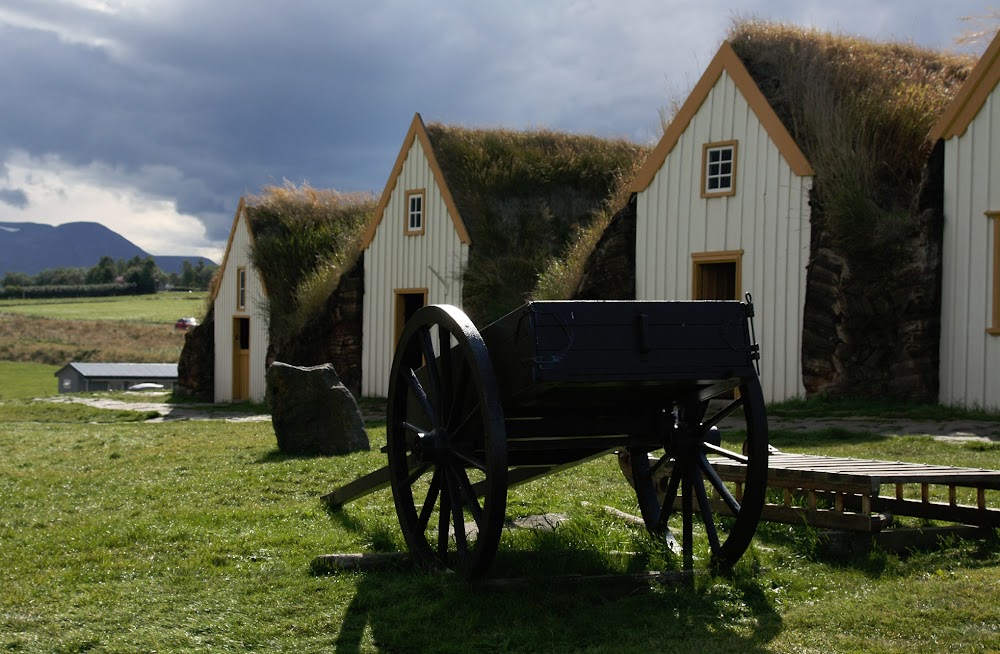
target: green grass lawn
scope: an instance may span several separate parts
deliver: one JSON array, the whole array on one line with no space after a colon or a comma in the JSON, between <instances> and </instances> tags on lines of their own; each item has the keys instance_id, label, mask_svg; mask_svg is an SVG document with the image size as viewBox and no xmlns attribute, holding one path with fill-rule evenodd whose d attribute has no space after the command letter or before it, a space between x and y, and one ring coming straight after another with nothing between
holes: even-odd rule
<instances>
[{"instance_id":1,"label":"green grass lawn","mask_svg":"<svg viewBox=\"0 0 1000 654\"><path fill-rule=\"evenodd\" d=\"M11 313L68 320L90 320L131 321L156 324L172 324L180 317L194 316L200 321L205 315L207 292L163 292L151 295L41 300L0 300L0 313Z\"/></svg>"},{"instance_id":2,"label":"green grass lawn","mask_svg":"<svg viewBox=\"0 0 1000 654\"><path fill-rule=\"evenodd\" d=\"M0 361L0 401L16 399L28 399L38 397L48 397L58 394L58 384L55 375L60 366L26 362Z\"/></svg>"},{"instance_id":3,"label":"green grass lawn","mask_svg":"<svg viewBox=\"0 0 1000 654\"><path fill-rule=\"evenodd\" d=\"M933 552L900 557L879 552L851 557L826 555L808 529L764 524L732 577L698 576L692 585L621 588L599 584L553 585L552 574L593 574L677 568L680 564L644 531L595 508L603 504L636 513L635 500L612 459L605 458L511 490L508 517L562 510L571 520L552 533L517 530L505 532L493 576L531 577L533 584L512 590L470 587L449 575L422 573L405 566L365 573L313 574L310 564L316 555L331 552L404 551L388 489L363 498L334 513L326 512L318 496L383 464L384 427L371 428L372 451L340 457L290 457L277 453L271 424L197 421L140 424L119 413L96 425L88 413L71 422L39 422L52 408L42 403L13 402L18 408L0 415L0 612L0 650L24 652L249 651L284 652L656 652L982 652L1000 649L1000 544L996 541L949 544ZM1000 448L994 444L961 445L922 439L827 432L814 435L777 432L774 439L782 450L874 456L1000 468Z\"/></svg>"}]
</instances>

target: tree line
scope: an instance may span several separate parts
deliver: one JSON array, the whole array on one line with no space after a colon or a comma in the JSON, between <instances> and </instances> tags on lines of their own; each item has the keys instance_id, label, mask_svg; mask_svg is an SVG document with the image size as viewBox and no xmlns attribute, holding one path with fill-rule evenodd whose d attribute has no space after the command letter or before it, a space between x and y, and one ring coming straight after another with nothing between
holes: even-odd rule
<instances>
[{"instance_id":1,"label":"tree line","mask_svg":"<svg viewBox=\"0 0 1000 654\"><path fill-rule=\"evenodd\" d=\"M57 297L135 294L150 294L167 288L181 288L193 290L207 290L218 267L201 261L194 265L183 260L181 272L165 273L158 268L153 258L135 256L127 260L104 256L92 268L77 268L63 267L44 270L35 275L19 272L7 272L2 279L3 290L0 296L13 297Z\"/></svg>"}]
</instances>

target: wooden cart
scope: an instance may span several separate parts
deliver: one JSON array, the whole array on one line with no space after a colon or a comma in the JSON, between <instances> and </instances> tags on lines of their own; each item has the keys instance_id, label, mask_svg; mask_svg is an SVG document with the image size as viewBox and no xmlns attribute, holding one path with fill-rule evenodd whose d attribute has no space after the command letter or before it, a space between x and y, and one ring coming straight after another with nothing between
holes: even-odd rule
<instances>
[{"instance_id":1,"label":"wooden cart","mask_svg":"<svg viewBox=\"0 0 1000 654\"><path fill-rule=\"evenodd\" d=\"M715 563L732 564L744 553L756 529L766 494L768 434L764 403L755 365L759 355L752 328L752 302L748 301L646 302L618 301L530 302L480 331L459 308L442 304L424 307L405 325L392 365L387 414L387 466L325 496L334 507L391 484L398 520L412 556L425 567L451 567L470 579L487 573L504 529L507 489L616 451L626 462L645 524L652 533L670 537L670 524L676 515L686 565L691 565L695 520L701 521ZM716 424L737 411L744 417L746 435L739 447L723 448ZM741 474L724 482L712 464L722 459L738 463Z\"/></svg>"}]
</instances>

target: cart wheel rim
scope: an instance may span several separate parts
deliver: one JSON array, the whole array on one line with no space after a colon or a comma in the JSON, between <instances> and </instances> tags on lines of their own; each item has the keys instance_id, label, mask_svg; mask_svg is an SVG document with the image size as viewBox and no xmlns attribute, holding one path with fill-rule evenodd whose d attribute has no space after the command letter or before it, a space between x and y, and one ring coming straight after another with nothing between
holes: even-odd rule
<instances>
[{"instance_id":1,"label":"cart wheel rim","mask_svg":"<svg viewBox=\"0 0 1000 654\"><path fill-rule=\"evenodd\" d=\"M398 519L411 554L425 568L454 570L470 579L482 576L493 560L502 533L506 507L506 449L504 420L493 368L485 342L471 321L457 308L446 305L433 305L421 308L406 325L397 347L390 379L387 433L390 480Z\"/></svg>"}]
</instances>

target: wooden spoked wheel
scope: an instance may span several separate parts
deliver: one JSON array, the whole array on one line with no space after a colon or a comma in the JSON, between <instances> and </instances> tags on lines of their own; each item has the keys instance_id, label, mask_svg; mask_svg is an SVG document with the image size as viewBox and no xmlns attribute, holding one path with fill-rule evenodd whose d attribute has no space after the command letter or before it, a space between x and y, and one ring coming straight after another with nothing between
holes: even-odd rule
<instances>
[{"instance_id":1,"label":"wooden spoked wheel","mask_svg":"<svg viewBox=\"0 0 1000 654\"><path fill-rule=\"evenodd\" d=\"M712 416L705 416L708 401L675 406L673 424L666 432L663 447L652 452L643 448L630 448L629 455L633 483L644 522L652 534L665 536L676 545L670 529L671 521L679 522L682 532L681 548L686 569L693 566L694 522L700 519L709 545L713 566L730 566L736 563L748 547L757 527L766 495L768 456L768 433L764 403L759 381L754 376L740 385L738 396ZM716 426L721 420L741 408L745 419L746 438L739 450L723 447ZM723 463L728 470L725 481L716 470L713 462Z\"/></svg>"},{"instance_id":2,"label":"wooden spoked wheel","mask_svg":"<svg viewBox=\"0 0 1000 654\"><path fill-rule=\"evenodd\" d=\"M507 458L504 419L491 360L481 335L466 315L454 306L432 305L419 309L403 330L393 362L389 388L387 436L389 474L398 520L412 556L425 568L455 570L470 580L483 575L493 561L504 526L507 486Z\"/></svg>"}]
</instances>

